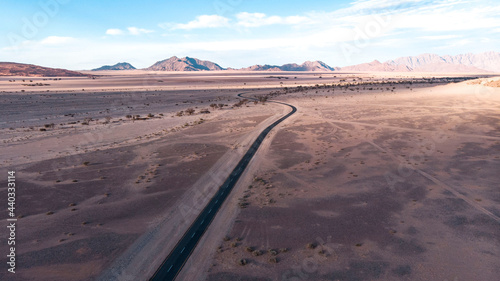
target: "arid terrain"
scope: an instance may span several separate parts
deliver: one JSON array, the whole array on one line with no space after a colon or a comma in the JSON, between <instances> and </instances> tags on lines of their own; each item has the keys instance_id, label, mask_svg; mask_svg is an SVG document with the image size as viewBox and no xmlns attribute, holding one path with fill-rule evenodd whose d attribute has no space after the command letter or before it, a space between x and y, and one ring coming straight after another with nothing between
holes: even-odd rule
<instances>
[{"instance_id":1,"label":"arid terrain","mask_svg":"<svg viewBox=\"0 0 500 281\"><path fill-rule=\"evenodd\" d=\"M500 197L498 191L500 163L500 90L497 77L474 74L331 72L259 72L227 71L191 73L121 70L88 72L89 77L0 77L0 166L2 172L16 170L17 191L16 198L18 271L10 280L148 280L261 131L289 111L289 107L270 101L279 101L296 106L298 112L271 131L179 275L177 280L493 280L500 276ZM241 92L246 97L268 97L267 102L256 102L238 97ZM0 188L3 198L7 188ZM5 242L0 248L7 251Z\"/></svg>"}]
</instances>

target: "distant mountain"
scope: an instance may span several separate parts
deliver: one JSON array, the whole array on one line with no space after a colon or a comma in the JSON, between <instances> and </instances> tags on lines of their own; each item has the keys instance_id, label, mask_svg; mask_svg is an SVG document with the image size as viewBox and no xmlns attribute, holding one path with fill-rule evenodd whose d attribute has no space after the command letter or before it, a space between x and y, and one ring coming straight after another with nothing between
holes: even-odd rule
<instances>
[{"instance_id":1,"label":"distant mountain","mask_svg":"<svg viewBox=\"0 0 500 281\"><path fill-rule=\"evenodd\" d=\"M20 76L43 77L67 77L88 76L85 74L81 73L64 69L52 68L44 67L36 65L7 62L0 62L0 76Z\"/></svg>"},{"instance_id":2,"label":"distant mountain","mask_svg":"<svg viewBox=\"0 0 500 281\"><path fill-rule=\"evenodd\" d=\"M245 68L239 69L246 71L334 71L335 69L320 61L316 61L312 62L311 61L307 61L300 65L295 63L287 64L281 66L273 65L255 65Z\"/></svg>"},{"instance_id":3,"label":"distant mountain","mask_svg":"<svg viewBox=\"0 0 500 281\"><path fill-rule=\"evenodd\" d=\"M473 72L479 70L483 70L495 72L500 72L500 53L496 52L484 52L486 53L473 54L471 53L452 56L447 55L441 56L434 54L424 54L417 56L404 57L388 62L389 64L405 65L416 71L429 71L434 72L451 70L452 68L450 65L457 67L457 71L469 70Z\"/></svg>"},{"instance_id":4,"label":"distant mountain","mask_svg":"<svg viewBox=\"0 0 500 281\"><path fill-rule=\"evenodd\" d=\"M105 65L101 67L94 69L91 70L93 71L112 70L130 70L137 69L131 65L132 64L125 62L121 62L123 63L118 63L114 65L110 66L111 65Z\"/></svg>"},{"instance_id":5,"label":"distant mountain","mask_svg":"<svg viewBox=\"0 0 500 281\"><path fill-rule=\"evenodd\" d=\"M386 62L384 63L379 62L378 60L374 60L373 62L360 64L351 66L344 67L340 68L340 70L345 71L378 71L397 72L395 71L401 72L410 71L412 70L408 67L403 65L393 65Z\"/></svg>"},{"instance_id":6,"label":"distant mountain","mask_svg":"<svg viewBox=\"0 0 500 281\"><path fill-rule=\"evenodd\" d=\"M474 54L470 53L453 56L445 55L446 56L441 56L434 54L424 54L416 56L401 57L394 60L390 60L383 63L377 61L339 68L343 71L403 71L426 72L500 72L500 53L496 52L484 52L486 53Z\"/></svg>"},{"instance_id":7,"label":"distant mountain","mask_svg":"<svg viewBox=\"0 0 500 281\"><path fill-rule=\"evenodd\" d=\"M269 65L265 64L267 65L254 65L249 67L238 69L236 70L251 71L281 71L280 66L273 65Z\"/></svg>"},{"instance_id":8,"label":"distant mountain","mask_svg":"<svg viewBox=\"0 0 500 281\"><path fill-rule=\"evenodd\" d=\"M205 61L194 58L187 57L181 58L174 56L170 58L162 61L159 61L154 64L145 70L162 71L208 71L223 70L225 69L215 63L209 61Z\"/></svg>"}]
</instances>

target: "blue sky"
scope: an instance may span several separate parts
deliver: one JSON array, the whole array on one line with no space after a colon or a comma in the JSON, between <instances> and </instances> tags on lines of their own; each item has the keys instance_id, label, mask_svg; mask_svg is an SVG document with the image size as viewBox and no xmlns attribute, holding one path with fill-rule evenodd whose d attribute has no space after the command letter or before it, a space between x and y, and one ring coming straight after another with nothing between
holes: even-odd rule
<instances>
[{"instance_id":1,"label":"blue sky","mask_svg":"<svg viewBox=\"0 0 500 281\"><path fill-rule=\"evenodd\" d=\"M102 65L126 61L139 68L150 66L157 61L175 55L180 57L189 56L216 62L225 67L245 67L254 64L281 64L293 62L301 63L307 60L321 60L332 66L342 66L378 60L383 61L399 57L427 53L448 54L452 55L471 52L500 51L500 4L494 1L443 0L439 1L413 0L302 1L220 0L198 1L126 1L27 0L23 1L1 1L0 22L0 61L10 61L73 69L91 69Z\"/></svg>"}]
</instances>

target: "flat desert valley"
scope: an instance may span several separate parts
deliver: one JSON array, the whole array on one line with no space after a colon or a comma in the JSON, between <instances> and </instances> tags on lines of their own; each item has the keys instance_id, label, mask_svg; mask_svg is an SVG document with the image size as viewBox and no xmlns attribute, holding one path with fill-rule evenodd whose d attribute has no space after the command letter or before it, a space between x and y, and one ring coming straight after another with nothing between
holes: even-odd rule
<instances>
[{"instance_id":1,"label":"flat desert valley","mask_svg":"<svg viewBox=\"0 0 500 281\"><path fill-rule=\"evenodd\" d=\"M17 272L7 280L149 280L263 129L289 112L294 105L298 111L273 129L262 144L175 280L294 280L497 280L500 275L500 90L497 76L463 74L328 72L244 72L240 71L186 72L104 71L92 72L93 76L55 79L43 77L0 77L0 171L16 171ZM7 187L1 187L2 198L7 198ZM1 243L2 254L7 252L7 243ZM7 212L2 212L1 219L7 219Z\"/></svg>"}]
</instances>

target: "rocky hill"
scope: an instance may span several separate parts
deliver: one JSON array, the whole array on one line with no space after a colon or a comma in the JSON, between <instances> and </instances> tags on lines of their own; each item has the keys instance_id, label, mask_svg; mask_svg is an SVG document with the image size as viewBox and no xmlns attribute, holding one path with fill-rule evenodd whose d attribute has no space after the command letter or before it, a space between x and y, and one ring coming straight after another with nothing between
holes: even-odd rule
<instances>
[{"instance_id":1,"label":"rocky hill","mask_svg":"<svg viewBox=\"0 0 500 281\"><path fill-rule=\"evenodd\" d=\"M7 62L0 62L0 76L19 76L42 77L69 77L88 76L85 74L81 73L64 69L52 68L44 67L36 65Z\"/></svg>"},{"instance_id":2,"label":"rocky hill","mask_svg":"<svg viewBox=\"0 0 500 281\"><path fill-rule=\"evenodd\" d=\"M111 70L130 70L137 69L129 63L125 62L121 62L123 63L118 63L114 65L105 65L101 67L94 69L92 69L92 71L96 71Z\"/></svg>"},{"instance_id":3,"label":"rocky hill","mask_svg":"<svg viewBox=\"0 0 500 281\"><path fill-rule=\"evenodd\" d=\"M223 70L225 69L215 63L211 62L188 57L180 58L174 56L170 58L165 60L159 61L144 70L163 71L210 71Z\"/></svg>"}]
</instances>

